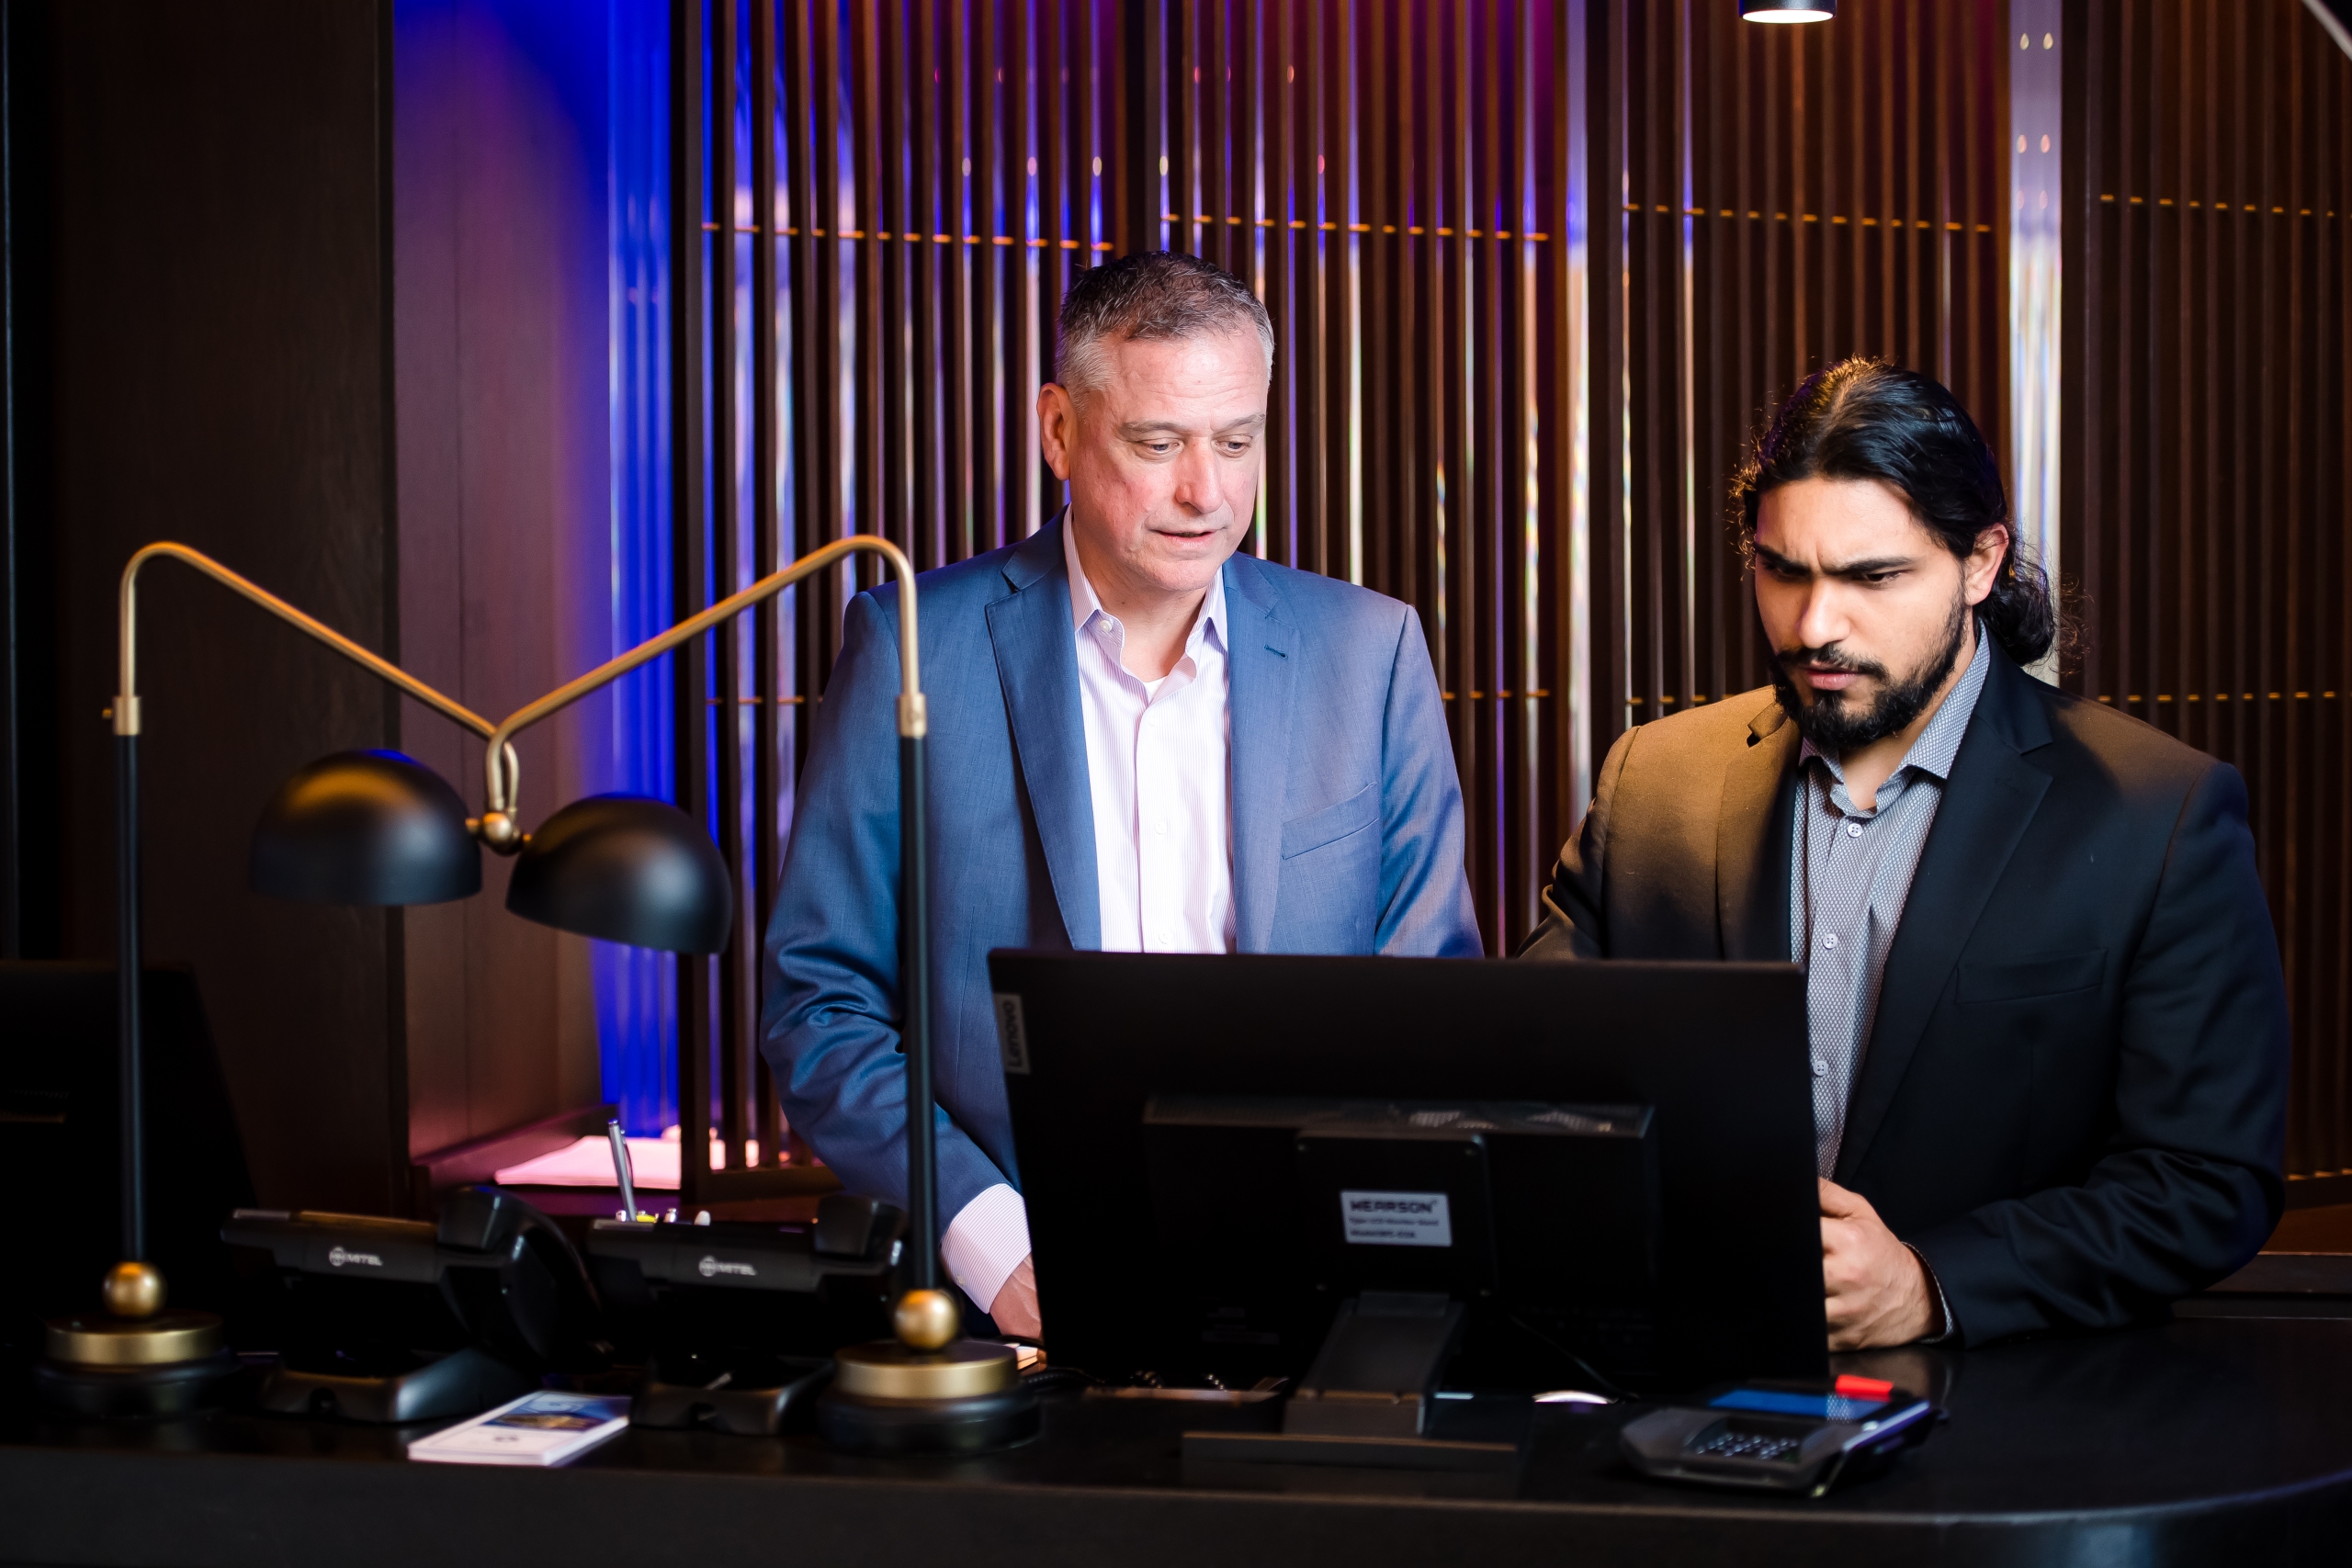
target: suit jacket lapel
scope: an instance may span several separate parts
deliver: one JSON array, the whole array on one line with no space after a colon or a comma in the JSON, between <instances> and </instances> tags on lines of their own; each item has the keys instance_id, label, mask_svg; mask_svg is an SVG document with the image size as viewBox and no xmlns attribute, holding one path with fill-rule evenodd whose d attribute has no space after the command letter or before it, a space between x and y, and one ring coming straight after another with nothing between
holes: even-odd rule
<instances>
[{"instance_id":1,"label":"suit jacket lapel","mask_svg":"<svg viewBox=\"0 0 2352 1568\"><path fill-rule=\"evenodd\" d=\"M1069 587L1057 520L1035 535L1008 558L1002 570L1009 594L987 605L986 615L1020 768L1065 930L1073 947L1085 950L1101 946L1100 894L1086 748L1081 717Z\"/></svg>"},{"instance_id":2,"label":"suit jacket lapel","mask_svg":"<svg viewBox=\"0 0 2352 1568\"><path fill-rule=\"evenodd\" d=\"M1881 983L1877 1010L1839 1154L1836 1179L1844 1184L1860 1167L1894 1100L1909 1062L1932 1015L1942 1003L1959 957L2052 781L2024 755L2050 741L2047 717L2025 683L2031 680L1988 639L1980 650L1993 660L1919 862Z\"/></svg>"},{"instance_id":3,"label":"suit jacket lapel","mask_svg":"<svg viewBox=\"0 0 2352 1568\"><path fill-rule=\"evenodd\" d=\"M1264 952L1270 949L1278 892L1298 633L1285 616L1279 590L1256 558L1236 554L1226 565L1231 784L1237 942L1240 952Z\"/></svg>"},{"instance_id":4,"label":"suit jacket lapel","mask_svg":"<svg viewBox=\"0 0 2352 1568\"><path fill-rule=\"evenodd\" d=\"M1722 957L1731 961L1787 962L1791 957L1789 936L1790 863L1798 732L1774 700L1751 723L1748 746L1725 770L1716 849L1718 915Z\"/></svg>"}]
</instances>

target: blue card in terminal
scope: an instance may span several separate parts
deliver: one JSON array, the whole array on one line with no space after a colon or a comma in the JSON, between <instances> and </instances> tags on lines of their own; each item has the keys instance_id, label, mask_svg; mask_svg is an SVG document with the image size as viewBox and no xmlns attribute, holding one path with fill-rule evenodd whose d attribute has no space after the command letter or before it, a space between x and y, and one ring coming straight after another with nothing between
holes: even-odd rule
<instances>
[{"instance_id":1,"label":"blue card in terminal","mask_svg":"<svg viewBox=\"0 0 2352 1568\"><path fill-rule=\"evenodd\" d=\"M1808 1417L1818 1420L1862 1420L1889 1403L1887 1399L1743 1387L1731 1390L1709 1401L1710 1409L1764 1412Z\"/></svg>"}]
</instances>

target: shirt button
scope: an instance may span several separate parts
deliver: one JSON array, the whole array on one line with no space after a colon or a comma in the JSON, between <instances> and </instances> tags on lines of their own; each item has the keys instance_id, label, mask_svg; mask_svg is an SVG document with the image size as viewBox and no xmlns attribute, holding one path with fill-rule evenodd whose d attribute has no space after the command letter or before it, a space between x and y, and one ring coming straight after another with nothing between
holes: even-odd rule
<instances>
[{"instance_id":1,"label":"shirt button","mask_svg":"<svg viewBox=\"0 0 2352 1568\"><path fill-rule=\"evenodd\" d=\"M1817 1077L1825 1077L1829 1069L1826 1060L1816 1057L1812 1060L1811 1066L1814 1076Z\"/></svg>"},{"instance_id":2,"label":"shirt button","mask_svg":"<svg viewBox=\"0 0 2352 1568\"><path fill-rule=\"evenodd\" d=\"M1838 944L1838 938L1834 932L1824 936L1824 946L1828 949L1836 949Z\"/></svg>"},{"instance_id":3,"label":"shirt button","mask_svg":"<svg viewBox=\"0 0 2352 1568\"><path fill-rule=\"evenodd\" d=\"M1851 838L1858 838L1861 835L1863 830L1862 826L1860 822L1848 822L1846 829L1847 835Z\"/></svg>"},{"instance_id":4,"label":"shirt button","mask_svg":"<svg viewBox=\"0 0 2352 1568\"><path fill-rule=\"evenodd\" d=\"M1157 836L1165 837L1169 829L1167 820L1163 818L1155 819L1153 826L1153 831Z\"/></svg>"}]
</instances>

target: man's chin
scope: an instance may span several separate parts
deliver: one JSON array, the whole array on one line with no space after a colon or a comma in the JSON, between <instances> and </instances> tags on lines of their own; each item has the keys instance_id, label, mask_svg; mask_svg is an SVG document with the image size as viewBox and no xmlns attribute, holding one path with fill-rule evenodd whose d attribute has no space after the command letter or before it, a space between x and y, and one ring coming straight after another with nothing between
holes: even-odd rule
<instances>
[{"instance_id":1,"label":"man's chin","mask_svg":"<svg viewBox=\"0 0 2352 1568\"><path fill-rule=\"evenodd\" d=\"M1191 538L1172 536L1158 536L1141 563L1158 586L1169 592L1197 592L1207 588L1238 541L1228 541L1216 534Z\"/></svg>"},{"instance_id":2,"label":"man's chin","mask_svg":"<svg viewBox=\"0 0 2352 1568\"><path fill-rule=\"evenodd\" d=\"M1878 682L1868 679L1833 693L1815 692L1781 670L1773 671L1775 694L1785 714L1818 750L1834 753L1872 738L1864 731L1877 706Z\"/></svg>"},{"instance_id":3,"label":"man's chin","mask_svg":"<svg viewBox=\"0 0 2352 1568\"><path fill-rule=\"evenodd\" d=\"M1808 709L1827 716L1840 716L1871 713L1877 705L1882 688L1874 682L1864 680L1840 689L1826 692L1803 687L1801 700Z\"/></svg>"}]
</instances>

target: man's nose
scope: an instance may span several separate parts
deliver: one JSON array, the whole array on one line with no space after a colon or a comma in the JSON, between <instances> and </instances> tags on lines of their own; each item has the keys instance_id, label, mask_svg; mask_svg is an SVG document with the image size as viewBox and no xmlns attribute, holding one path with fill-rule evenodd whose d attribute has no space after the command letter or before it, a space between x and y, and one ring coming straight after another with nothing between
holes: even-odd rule
<instances>
[{"instance_id":1,"label":"man's nose","mask_svg":"<svg viewBox=\"0 0 2352 1568\"><path fill-rule=\"evenodd\" d=\"M1797 628L1800 646L1814 649L1825 648L1844 640L1851 630L1845 603L1844 585L1829 579L1818 579L1809 587Z\"/></svg>"},{"instance_id":2,"label":"man's nose","mask_svg":"<svg viewBox=\"0 0 2352 1568\"><path fill-rule=\"evenodd\" d=\"M1205 444L1187 442L1176 462L1171 500L1195 516L1215 513L1222 503L1221 494L1216 481L1215 458Z\"/></svg>"}]
</instances>

